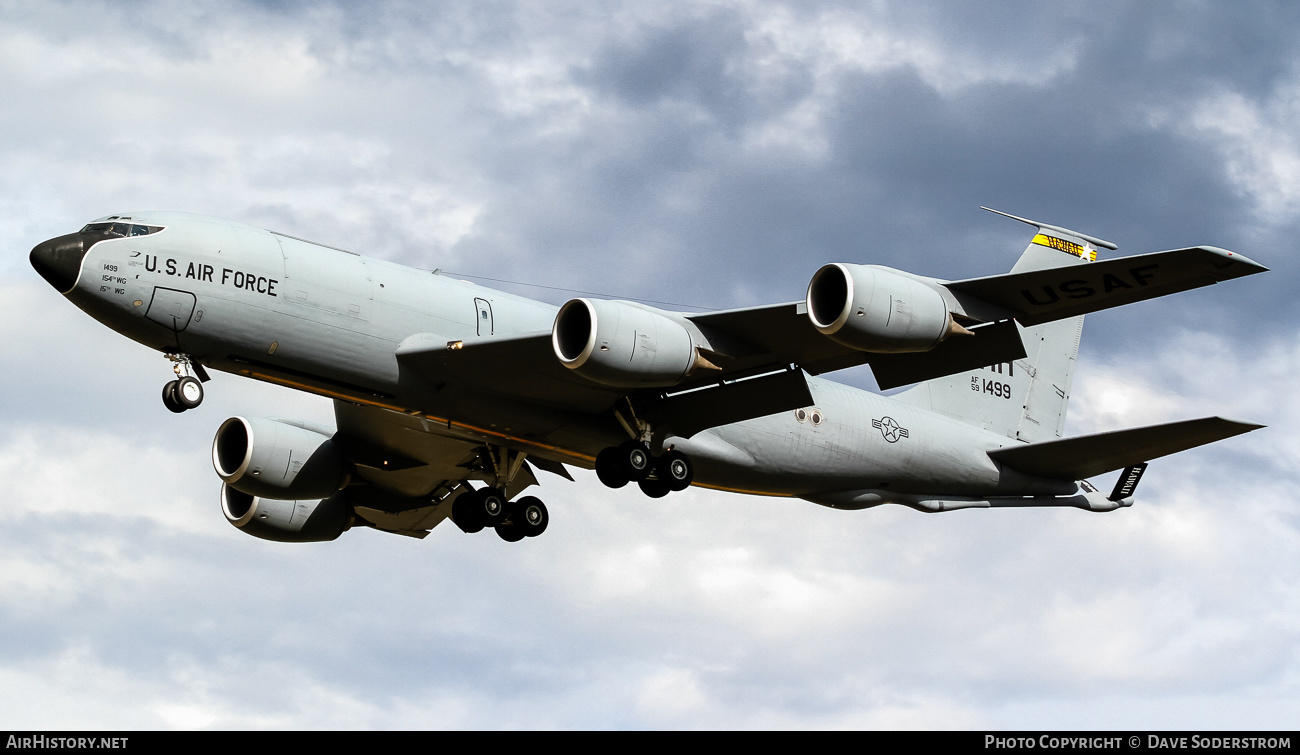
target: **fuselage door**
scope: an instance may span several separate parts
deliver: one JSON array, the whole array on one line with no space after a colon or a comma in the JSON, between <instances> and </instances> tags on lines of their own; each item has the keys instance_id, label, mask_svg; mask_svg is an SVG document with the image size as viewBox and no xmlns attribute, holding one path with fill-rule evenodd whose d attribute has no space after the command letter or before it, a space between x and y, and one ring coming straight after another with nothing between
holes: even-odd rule
<instances>
[{"instance_id":1,"label":"fuselage door","mask_svg":"<svg viewBox=\"0 0 1300 755\"><path fill-rule=\"evenodd\" d=\"M477 329L477 335L482 336L489 336L493 334L493 319L491 305L487 300L480 298L475 299Z\"/></svg>"},{"instance_id":2,"label":"fuselage door","mask_svg":"<svg viewBox=\"0 0 1300 755\"><path fill-rule=\"evenodd\" d=\"M195 295L189 292L163 287L155 287L153 295L146 313L146 318L176 332L186 330L194 311L196 300Z\"/></svg>"}]
</instances>

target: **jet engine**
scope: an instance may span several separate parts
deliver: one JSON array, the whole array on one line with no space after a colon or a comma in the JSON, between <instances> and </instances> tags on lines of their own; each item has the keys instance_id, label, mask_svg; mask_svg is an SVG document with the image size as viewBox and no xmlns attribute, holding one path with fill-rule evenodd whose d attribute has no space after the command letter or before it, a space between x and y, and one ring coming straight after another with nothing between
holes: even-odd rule
<instances>
[{"instance_id":1,"label":"jet engine","mask_svg":"<svg viewBox=\"0 0 1300 755\"><path fill-rule=\"evenodd\" d=\"M340 489L347 475L348 467L341 450L327 434L281 420L234 417L225 421L217 431L212 448L212 460L217 473L228 486L248 496L291 501L329 497Z\"/></svg>"},{"instance_id":2,"label":"jet engine","mask_svg":"<svg viewBox=\"0 0 1300 755\"><path fill-rule=\"evenodd\" d=\"M666 312L628 302L579 298L568 301L559 311L554 322L552 336L553 350L563 365L594 382L618 388L667 387L675 385L697 365L699 357L690 331Z\"/></svg>"},{"instance_id":3,"label":"jet engine","mask_svg":"<svg viewBox=\"0 0 1300 755\"><path fill-rule=\"evenodd\" d=\"M881 353L927 352L950 334L969 332L955 323L941 294L920 281L886 267L835 263L823 266L812 278L806 296L807 311L814 327L837 343L861 351Z\"/></svg>"},{"instance_id":4,"label":"jet engine","mask_svg":"<svg viewBox=\"0 0 1300 755\"><path fill-rule=\"evenodd\" d=\"M351 526L353 510L342 491L322 500L313 501L268 499L242 492L224 483L221 492L222 510L228 521L243 532L262 539L283 542L318 542L334 540Z\"/></svg>"}]
</instances>

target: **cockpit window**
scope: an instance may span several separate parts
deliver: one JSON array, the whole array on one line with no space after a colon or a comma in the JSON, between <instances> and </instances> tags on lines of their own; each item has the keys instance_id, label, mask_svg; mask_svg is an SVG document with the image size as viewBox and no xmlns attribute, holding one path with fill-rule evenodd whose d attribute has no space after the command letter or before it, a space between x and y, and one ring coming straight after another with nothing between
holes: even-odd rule
<instances>
[{"instance_id":1,"label":"cockpit window","mask_svg":"<svg viewBox=\"0 0 1300 755\"><path fill-rule=\"evenodd\" d=\"M80 232L99 232L119 236L140 236L147 235L161 231L161 227L116 222L114 223L102 222L89 224L82 228Z\"/></svg>"}]
</instances>

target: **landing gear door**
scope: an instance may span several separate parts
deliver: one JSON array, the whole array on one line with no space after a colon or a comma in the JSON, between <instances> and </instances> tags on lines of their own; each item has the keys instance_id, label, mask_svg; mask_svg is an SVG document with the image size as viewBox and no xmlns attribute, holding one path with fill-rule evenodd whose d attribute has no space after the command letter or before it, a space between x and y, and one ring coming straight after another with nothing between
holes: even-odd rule
<instances>
[{"instance_id":1,"label":"landing gear door","mask_svg":"<svg viewBox=\"0 0 1300 755\"><path fill-rule=\"evenodd\" d=\"M493 335L493 318L491 306L487 300L480 298L475 298L477 330L477 335L482 336L488 336Z\"/></svg>"},{"instance_id":2,"label":"landing gear door","mask_svg":"<svg viewBox=\"0 0 1300 755\"><path fill-rule=\"evenodd\" d=\"M186 330L194 311L196 300L195 295L189 292L156 286L146 314L146 318L176 332Z\"/></svg>"}]
</instances>

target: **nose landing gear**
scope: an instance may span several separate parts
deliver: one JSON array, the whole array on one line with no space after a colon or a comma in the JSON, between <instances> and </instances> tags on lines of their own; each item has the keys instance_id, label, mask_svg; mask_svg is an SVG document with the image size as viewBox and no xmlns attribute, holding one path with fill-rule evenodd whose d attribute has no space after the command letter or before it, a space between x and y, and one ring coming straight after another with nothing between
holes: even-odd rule
<instances>
[{"instance_id":1,"label":"nose landing gear","mask_svg":"<svg viewBox=\"0 0 1300 755\"><path fill-rule=\"evenodd\" d=\"M162 393L162 400L167 409L175 413L180 413L196 407L201 404L203 397L203 390L201 382L191 376L185 376L164 385Z\"/></svg>"},{"instance_id":2,"label":"nose landing gear","mask_svg":"<svg viewBox=\"0 0 1300 755\"><path fill-rule=\"evenodd\" d=\"M210 379L202 365L194 362L188 355L168 353L166 357L173 362L173 369L177 378L165 384L162 390L162 400L165 407L175 413L181 413L201 405L204 395L202 383ZM182 366L187 374L192 371L198 376L182 375Z\"/></svg>"}]
</instances>

